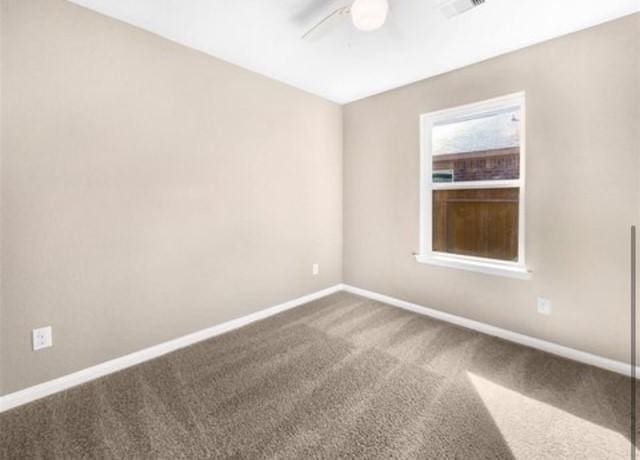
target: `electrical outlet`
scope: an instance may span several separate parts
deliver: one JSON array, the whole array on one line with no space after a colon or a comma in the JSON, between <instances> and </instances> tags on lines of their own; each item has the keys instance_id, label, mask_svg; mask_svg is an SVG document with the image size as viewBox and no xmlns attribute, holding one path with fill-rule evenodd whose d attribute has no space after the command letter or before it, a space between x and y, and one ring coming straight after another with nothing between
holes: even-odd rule
<instances>
[{"instance_id":1,"label":"electrical outlet","mask_svg":"<svg viewBox=\"0 0 640 460\"><path fill-rule=\"evenodd\" d=\"M32 333L32 337L33 349L35 351L52 346L52 326L48 326L43 328L33 329Z\"/></svg>"},{"instance_id":2,"label":"electrical outlet","mask_svg":"<svg viewBox=\"0 0 640 460\"><path fill-rule=\"evenodd\" d=\"M312 273L314 276L319 274L319 264L315 263L312 266Z\"/></svg>"},{"instance_id":3,"label":"electrical outlet","mask_svg":"<svg viewBox=\"0 0 640 460\"><path fill-rule=\"evenodd\" d=\"M546 298L541 297L537 297L537 312L540 314L546 315L550 315L552 311L552 304L550 300Z\"/></svg>"}]
</instances>

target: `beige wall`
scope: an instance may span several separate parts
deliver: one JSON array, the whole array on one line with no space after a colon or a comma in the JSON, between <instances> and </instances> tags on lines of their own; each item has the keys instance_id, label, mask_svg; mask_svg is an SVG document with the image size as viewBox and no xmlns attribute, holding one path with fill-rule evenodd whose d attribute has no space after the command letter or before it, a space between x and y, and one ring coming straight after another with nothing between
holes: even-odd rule
<instances>
[{"instance_id":1,"label":"beige wall","mask_svg":"<svg viewBox=\"0 0 640 460\"><path fill-rule=\"evenodd\" d=\"M342 114L339 106L60 0L2 1L2 109L5 115L2 120L2 258L3 280L1 328L4 368L1 391L9 393L341 282L342 231ZM46 325L54 326L54 348L31 352L30 329ZM320 262L320 276L312 277L311 263Z\"/></svg>"},{"instance_id":2,"label":"beige wall","mask_svg":"<svg viewBox=\"0 0 640 460\"><path fill-rule=\"evenodd\" d=\"M3 88L2 79L3 81L4 45L4 34L2 33L4 21L4 8L0 7L0 395L3 395L3 376L4 372L3 357L3 349L4 345L3 334L3 326L2 285L2 235L2 215L3 215L1 178L2 174L2 146L3 132L2 128L3 112L3 106L2 102L3 96L2 92Z\"/></svg>"},{"instance_id":3,"label":"beige wall","mask_svg":"<svg viewBox=\"0 0 640 460\"><path fill-rule=\"evenodd\" d=\"M614 359L628 360L629 264L628 237L630 224L638 222L639 146L639 15L635 15L347 105L344 112L344 279L346 283ZM533 280L523 281L419 264L410 255L419 249L419 114L515 92L527 91L527 153L526 248L529 267L534 271ZM550 297L554 310L550 318L536 314L536 296Z\"/></svg>"}]
</instances>

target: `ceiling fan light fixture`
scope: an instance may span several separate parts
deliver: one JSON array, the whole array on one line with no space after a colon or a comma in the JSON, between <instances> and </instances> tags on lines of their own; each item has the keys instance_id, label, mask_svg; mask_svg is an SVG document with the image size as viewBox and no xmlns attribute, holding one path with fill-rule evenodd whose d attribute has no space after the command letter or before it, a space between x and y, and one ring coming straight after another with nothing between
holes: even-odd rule
<instances>
[{"instance_id":1,"label":"ceiling fan light fixture","mask_svg":"<svg viewBox=\"0 0 640 460\"><path fill-rule=\"evenodd\" d=\"M353 24L357 29L365 31L372 31L381 27L385 22L388 12L389 6L387 0L355 0L351 7L351 15Z\"/></svg>"}]
</instances>

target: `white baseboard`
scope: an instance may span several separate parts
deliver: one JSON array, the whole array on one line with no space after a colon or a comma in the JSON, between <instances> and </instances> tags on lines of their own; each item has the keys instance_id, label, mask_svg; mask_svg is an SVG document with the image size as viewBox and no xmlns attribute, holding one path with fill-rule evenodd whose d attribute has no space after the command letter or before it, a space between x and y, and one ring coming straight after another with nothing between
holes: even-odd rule
<instances>
[{"instance_id":1,"label":"white baseboard","mask_svg":"<svg viewBox=\"0 0 640 460\"><path fill-rule=\"evenodd\" d=\"M342 290L375 300L419 314L428 316L474 330L580 362L629 376L632 368L627 364L507 330L483 323L363 289L343 284L339 284L248 315L121 357L0 397L0 413L16 407L141 363L254 322L334 293ZM640 376L640 366L635 373Z\"/></svg>"},{"instance_id":2,"label":"white baseboard","mask_svg":"<svg viewBox=\"0 0 640 460\"><path fill-rule=\"evenodd\" d=\"M525 335L514 332L494 326L437 310L374 292L348 285L342 285L345 291L398 307L412 312L431 317L513 342L586 364L612 371L627 376L631 376L631 366L625 363L596 355ZM636 367L636 375L640 377L640 367Z\"/></svg>"},{"instance_id":3,"label":"white baseboard","mask_svg":"<svg viewBox=\"0 0 640 460\"><path fill-rule=\"evenodd\" d=\"M299 306L342 290L343 286L339 284L245 316L156 345L61 377L0 397L0 413L16 407L73 387L152 359L176 350L233 330L292 308Z\"/></svg>"}]
</instances>

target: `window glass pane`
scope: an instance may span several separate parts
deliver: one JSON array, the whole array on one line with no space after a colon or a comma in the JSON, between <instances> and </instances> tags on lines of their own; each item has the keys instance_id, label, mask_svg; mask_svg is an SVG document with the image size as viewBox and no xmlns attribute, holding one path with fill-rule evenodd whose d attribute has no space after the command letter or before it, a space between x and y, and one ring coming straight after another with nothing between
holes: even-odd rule
<instances>
[{"instance_id":1,"label":"window glass pane","mask_svg":"<svg viewBox=\"0 0 640 460\"><path fill-rule=\"evenodd\" d=\"M518 255L519 188L506 188L502 189L433 190L433 251L511 261L517 261Z\"/></svg>"},{"instance_id":2,"label":"window glass pane","mask_svg":"<svg viewBox=\"0 0 640 460\"><path fill-rule=\"evenodd\" d=\"M441 170L434 170L433 173L433 182L436 183L442 183L453 182L453 173L454 175L453 169L445 169Z\"/></svg>"},{"instance_id":3,"label":"window glass pane","mask_svg":"<svg viewBox=\"0 0 640 460\"><path fill-rule=\"evenodd\" d=\"M505 110L484 114L466 120L434 125L432 132L433 182L456 182L498 180L510 180L519 178L520 141L520 107L516 107ZM443 172L449 173L443 177Z\"/></svg>"}]
</instances>

